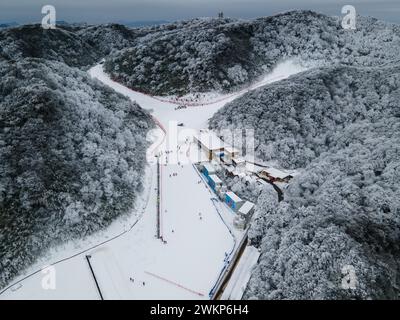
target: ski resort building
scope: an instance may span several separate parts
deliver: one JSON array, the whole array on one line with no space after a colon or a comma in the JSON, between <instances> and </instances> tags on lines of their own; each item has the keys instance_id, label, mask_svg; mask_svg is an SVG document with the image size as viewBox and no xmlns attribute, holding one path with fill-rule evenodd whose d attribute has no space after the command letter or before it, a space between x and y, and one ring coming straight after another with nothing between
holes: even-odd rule
<instances>
[{"instance_id":1,"label":"ski resort building","mask_svg":"<svg viewBox=\"0 0 400 320\"><path fill-rule=\"evenodd\" d=\"M209 176L215 174L215 172L216 172L214 168L211 164L212 163L207 162L203 164L202 165L202 171L201 169L202 173L206 176L207 180Z\"/></svg>"},{"instance_id":2,"label":"ski resort building","mask_svg":"<svg viewBox=\"0 0 400 320\"><path fill-rule=\"evenodd\" d=\"M194 139L197 143L200 149L204 151L206 154L208 159L211 161L215 152L224 152L224 143L218 136L211 132L207 131L201 131L198 136L194 136Z\"/></svg>"},{"instance_id":3,"label":"ski resort building","mask_svg":"<svg viewBox=\"0 0 400 320\"><path fill-rule=\"evenodd\" d=\"M268 169L264 169L258 174L260 178L263 178L272 182L289 182L293 177L290 173L280 170L272 168L266 168Z\"/></svg>"},{"instance_id":4,"label":"ski resort building","mask_svg":"<svg viewBox=\"0 0 400 320\"><path fill-rule=\"evenodd\" d=\"M246 162L244 158L240 157L236 157L238 158L232 158L232 163L235 167L240 168L244 168L246 166Z\"/></svg>"},{"instance_id":5,"label":"ski resort building","mask_svg":"<svg viewBox=\"0 0 400 320\"><path fill-rule=\"evenodd\" d=\"M225 193L225 201L228 206L234 211L237 212L242 205L243 205L244 201L234 193L231 191Z\"/></svg>"},{"instance_id":6,"label":"ski resort building","mask_svg":"<svg viewBox=\"0 0 400 320\"><path fill-rule=\"evenodd\" d=\"M214 151L212 157L212 159L218 161L218 162L225 161L224 156L225 155L224 151L217 150L219 151Z\"/></svg>"},{"instance_id":7,"label":"ski resort building","mask_svg":"<svg viewBox=\"0 0 400 320\"><path fill-rule=\"evenodd\" d=\"M226 164L232 164L232 159L237 158L239 155L239 150L235 148L229 146L225 146L224 151L222 152L214 152L214 158L220 157L219 158L219 160L222 161Z\"/></svg>"},{"instance_id":8,"label":"ski resort building","mask_svg":"<svg viewBox=\"0 0 400 320\"><path fill-rule=\"evenodd\" d=\"M224 152L223 161L226 163L231 164L233 159L239 157L240 152L239 151L239 150L233 147L227 146L224 148Z\"/></svg>"},{"instance_id":9,"label":"ski resort building","mask_svg":"<svg viewBox=\"0 0 400 320\"><path fill-rule=\"evenodd\" d=\"M223 183L222 184L222 180L216 175L214 174L208 176L208 183L210 186L214 191L215 192L220 189Z\"/></svg>"},{"instance_id":10,"label":"ski resort building","mask_svg":"<svg viewBox=\"0 0 400 320\"><path fill-rule=\"evenodd\" d=\"M247 223L249 222L251 217L254 212L254 205L252 202L248 201L247 201L239 208L238 213L246 222Z\"/></svg>"}]
</instances>

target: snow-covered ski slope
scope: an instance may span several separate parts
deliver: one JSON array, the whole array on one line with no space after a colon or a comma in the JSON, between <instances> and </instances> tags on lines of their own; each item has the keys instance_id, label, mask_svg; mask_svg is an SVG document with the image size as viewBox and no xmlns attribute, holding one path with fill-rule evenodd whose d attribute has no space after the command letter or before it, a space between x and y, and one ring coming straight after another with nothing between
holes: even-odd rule
<instances>
[{"instance_id":1,"label":"snow-covered ski slope","mask_svg":"<svg viewBox=\"0 0 400 320\"><path fill-rule=\"evenodd\" d=\"M285 79L292 75L306 70L305 68L295 63L290 59L279 64L268 74L262 78L259 82L255 83L250 86L235 93L225 94L215 94L217 93L202 94L203 100L197 102L205 104L197 107L189 107L185 109L175 110L176 107L182 103L174 101L174 97L163 98L150 96L145 94L134 91L112 80L103 70L102 65L98 65L89 70L90 74L115 90L127 96L139 104L143 108L154 111L153 115L166 127L169 121L173 120L184 123L186 127L197 129L207 128L207 120L212 117L215 112L229 102L239 97L247 92L268 84L274 82Z\"/></svg>"},{"instance_id":2,"label":"snow-covered ski slope","mask_svg":"<svg viewBox=\"0 0 400 320\"><path fill-rule=\"evenodd\" d=\"M161 101L157 98L133 91L111 80L103 71L100 64L89 70L91 76L132 99L145 109L152 110L152 114L165 129L165 133L158 129L152 131L149 137L153 142L147 157L153 162L148 166L145 180L145 189L131 215L118 220L107 229L86 239L65 244L52 250L37 263L27 270L0 295L0 299L99 299L100 295L86 256L90 256L89 260L99 288L104 299L209 299L209 294L229 259L229 254L235 250L243 234L232 227L233 213L222 203L215 200L216 197L204 183L187 158L199 159L197 147L190 143L190 137L195 131L206 127L207 120L223 105L243 94L243 90L237 93L218 97L217 102L212 103L210 98L207 105L176 110L177 104ZM156 208L157 192L157 173L154 154L162 154L161 227L165 243L156 238L157 212ZM252 88L285 78L304 69L288 61L278 65L273 72ZM55 288L44 289L43 284L49 288L49 271L40 272L47 265L54 265ZM175 146L169 139L172 131L178 131L179 140ZM176 127L179 122L184 123L184 127ZM180 161L179 166L173 159Z\"/></svg>"}]
</instances>

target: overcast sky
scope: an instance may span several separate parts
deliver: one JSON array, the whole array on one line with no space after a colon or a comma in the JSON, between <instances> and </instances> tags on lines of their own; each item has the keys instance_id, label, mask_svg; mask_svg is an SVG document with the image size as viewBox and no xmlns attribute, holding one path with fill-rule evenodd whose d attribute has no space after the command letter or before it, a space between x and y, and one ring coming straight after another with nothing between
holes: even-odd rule
<instances>
[{"instance_id":1,"label":"overcast sky","mask_svg":"<svg viewBox=\"0 0 400 320\"><path fill-rule=\"evenodd\" d=\"M7 22L15 21L20 23L37 22L41 20L41 7L46 4L51 4L55 6L57 11L57 20L64 20L70 22L81 22L96 23L130 21L157 20L166 20L171 21L195 17L214 16L221 10L226 16L248 18L271 15L276 13L293 9L310 9L331 15L340 15L341 7L347 3L355 6L359 14L373 16L382 20L400 23L400 0L355 0L351 1L333 0L45 0L0 0L0 22Z\"/></svg>"}]
</instances>

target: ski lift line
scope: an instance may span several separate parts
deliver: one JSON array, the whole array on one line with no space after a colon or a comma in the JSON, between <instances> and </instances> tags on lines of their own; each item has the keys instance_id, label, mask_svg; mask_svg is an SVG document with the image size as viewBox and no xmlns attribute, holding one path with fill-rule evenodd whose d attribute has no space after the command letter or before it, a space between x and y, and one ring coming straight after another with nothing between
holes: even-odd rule
<instances>
[{"instance_id":1,"label":"ski lift line","mask_svg":"<svg viewBox=\"0 0 400 320\"><path fill-rule=\"evenodd\" d=\"M160 160L158 157L157 162L157 203L156 222L156 235L160 240L160 218L161 204L160 187L161 183L160 178L160 172L161 168L160 164Z\"/></svg>"},{"instance_id":2,"label":"ski lift line","mask_svg":"<svg viewBox=\"0 0 400 320\"><path fill-rule=\"evenodd\" d=\"M160 160L160 157L157 157L157 205L156 230L157 228L156 234L157 238L163 240L162 229L161 221L162 209L162 168ZM163 139L159 144L154 150L155 150L159 149L162 144L165 140L167 131L166 130L160 121L154 116L152 116L153 121L154 121L159 128L163 131L164 135Z\"/></svg>"},{"instance_id":3,"label":"ski lift line","mask_svg":"<svg viewBox=\"0 0 400 320\"><path fill-rule=\"evenodd\" d=\"M154 277L159 279L176 286L194 294L198 295L199 296L204 296L204 294L194 290L188 288L176 282L165 278L150 272L146 271L143 271L147 274Z\"/></svg>"},{"instance_id":4,"label":"ski lift line","mask_svg":"<svg viewBox=\"0 0 400 320\"><path fill-rule=\"evenodd\" d=\"M160 203L160 209L158 218L159 228L159 235L160 239L164 240L163 237L162 220L162 185L162 173L163 175L161 163L159 164L160 168Z\"/></svg>"},{"instance_id":5,"label":"ski lift line","mask_svg":"<svg viewBox=\"0 0 400 320\"><path fill-rule=\"evenodd\" d=\"M161 238L160 225L160 216L162 208L161 205L161 170L161 165L159 162L158 166L159 170L159 175L158 179L159 183L158 194L159 207L157 219L158 233L158 237Z\"/></svg>"},{"instance_id":6,"label":"ski lift line","mask_svg":"<svg viewBox=\"0 0 400 320\"><path fill-rule=\"evenodd\" d=\"M156 233L156 237L159 239L164 240L162 234L161 223L162 201L162 168L160 160L161 155L160 154L157 158L157 206L156 229L157 229ZM160 121L154 116L152 116L153 121L154 121L159 128L163 131L164 135L163 139L155 149L159 149L163 142L165 141L167 132L166 130Z\"/></svg>"}]
</instances>

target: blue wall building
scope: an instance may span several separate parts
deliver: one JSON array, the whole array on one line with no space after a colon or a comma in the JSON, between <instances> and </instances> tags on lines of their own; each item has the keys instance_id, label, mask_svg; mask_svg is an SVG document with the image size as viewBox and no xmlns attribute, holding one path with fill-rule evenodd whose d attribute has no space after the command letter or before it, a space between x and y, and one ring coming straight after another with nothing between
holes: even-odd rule
<instances>
[{"instance_id":1,"label":"blue wall building","mask_svg":"<svg viewBox=\"0 0 400 320\"><path fill-rule=\"evenodd\" d=\"M215 170L211 164L207 162L203 166L202 173L206 176L207 180L209 176L215 174Z\"/></svg>"},{"instance_id":2,"label":"blue wall building","mask_svg":"<svg viewBox=\"0 0 400 320\"><path fill-rule=\"evenodd\" d=\"M228 206L234 211L237 212L243 203L244 201L234 193L230 191L225 194L225 201Z\"/></svg>"},{"instance_id":3,"label":"blue wall building","mask_svg":"<svg viewBox=\"0 0 400 320\"><path fill-rule=\"evenodd\" d=\"M222 182L218 176L216 175L209 175L208 178L208 183L213 190L216 191L216 187L218 186L222 186Z\"/></svg>"}]
</instances>

